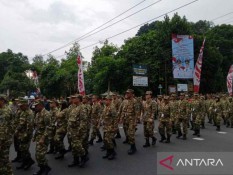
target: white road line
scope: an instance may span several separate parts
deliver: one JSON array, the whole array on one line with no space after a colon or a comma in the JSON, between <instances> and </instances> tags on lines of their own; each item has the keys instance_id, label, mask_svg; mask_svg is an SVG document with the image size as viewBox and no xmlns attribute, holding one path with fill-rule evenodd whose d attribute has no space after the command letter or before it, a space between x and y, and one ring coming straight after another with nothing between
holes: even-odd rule
<instances>
[{"instance_id":1,"label":"white road line","mask_svg":"<svg viewBox=\"0 0 233 175\"><path fill-rule=\"evenodd\" d=\"M217 132L220 134L227 134L227 132Z\"/></svg>"},{"instance_id":2,"label":"white road line","mask_svg":"<svg viewBox=\"0 0 233 175\"><path fill-rule=\"evenodd\" d=\"M203 138L191 138L194 140L202 141L206 139Z\"/></svg>"}]
</instances>

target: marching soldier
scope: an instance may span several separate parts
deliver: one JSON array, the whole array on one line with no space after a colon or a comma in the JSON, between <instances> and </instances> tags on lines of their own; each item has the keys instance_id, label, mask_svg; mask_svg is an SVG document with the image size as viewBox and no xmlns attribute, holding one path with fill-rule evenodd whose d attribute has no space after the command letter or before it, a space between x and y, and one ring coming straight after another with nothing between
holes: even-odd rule
<instances>
[{"instance_id":1,"label":"marching soldier","mask_svg":"<svg viewBox=\"0 0 233 175\"><path fill-rule=\"evenodd\" d=\"M118 98L116 93L113 93L112 98L112 103L115 107L117 112L119 111L120 107L121 104L119 99ZM116 134L115 138L121 138L121 135L118 127L119 117L119 115L117 119L116 117L116 123L115 121L116 127L115 125L116 129Z\"/></svg>"},{"instance_id":2,"label":"marching soldier","mask_svg":"<svg viewBox=\"0 0 233 175\"><path fill-rule=\"evenodd\" d=\"M176 99L176 94L172 94L170 98L171 115L172 133L175 134L176 134L176 123L178 116L179 118L178 113L178 101Z\"/></svg>"},{"instance_id":3,"label":"marching soldier","mask_svg":"<svg viewBox=\"0 0 233 175\"><path fill-rule=\"evenodd\" d=\"M93 103L91 113L92 125L92 129L91 138L89 142L90 145L93 145L93 142L96 137L97 136L98 136L98 140L95 142L99 143L102 142L102 138L101 134L99 130L99 126L98 126L101 115L102 109L101 110L101 106L98 102L98 97L97 95L93 95L92 100Z\"/></svg>"},{"instance_id":4,"label":"marching soldier","mask_svg":"<svg viewBox=\"0 0 233 175\"><path fill-rule=\"evenodd\" d=\"M87 111L82 104L82 96L80 95L74 95L73 104L77 106L71 111L70 116L68 120L68 131L71 137L72 153L73 157L73 161L72 163L68 165L68 167L72 167L77 166L84 167L85 164L87 160L86 154L87 155L85 150L83 146L83 141L84 141L86 137L88 124ZM81 161L79 161L79 158L81 158Z\"/></svg>"},{"instance_id":5,"label":"marching soldier","mask_svg":"<svg viewBox=\"0 0 233 175\"><path fill-rule=\"evenodd\" d=\"M128 123L128 119L129 118L125 117L127 110L126 112L127 103L128 99L127 101L126 96L125 94L125 98L122 102L119 109L118 114L119 118L120 118L119 122L121 123L122 121L123 125L123 128L125 135L126 138L124 142L123 140L123 144L128 144L129 140L128 139L128 132L127 134L128 127L129 121Z\"/></svg>"},{"instance_id":6,"label":"marching soldier","mask_svg":"<svg viewBox=\"0 0 233 175\"><path fill-rule=\"evenodd\" d=\"M12 137L14 132L14 119L12 113L10 109L6 104L7 103L6 96L2 94L0 94L0 174L5 175L11 175L13 174L11 165L9 161L9 152L12 141Z\"/></svg>"},{"instance_id":7,"label":"marching soldier","mask_svg":"<svg viewBox=\"0 0 233 175\"><path fill-rule=\"evenodd\" d=\"M35 133L32 140L36 142L36 159L40 170L33 174L35 175L39 175L43 174L43 173L47 175L51 170L51 169L48 165L48 163L46 157L46 153L48 148L49 142L49 130L51 130L51 113L44 108L44 104L43 101L40 100L36 101L34 105L35 105L36 116L34 121L35 125Z\"/></svg>"},{"instance_id":8,"label":"marching soldier","mask_svg":"<svg viewBox=\"0 0 233 175\"><path fill-rule=\"evenodd\" d=\"M55 100L48 100L49 105L50 107L50 111L49 111L51 114L51 126L49 132L49 138L50 148L48 152L46 153L49 154L56 153L57 150L55 148L55 144L54 139L56 131L56 127L57 113L59 112L58 105L59 105L57 101Z\"/></svg>"},{"instance_id":9,"label":"marching soldier","mask_svg":"<svg viewBox=\"0 0 233 175\"><path fill-rule=\"evenodd\" d=\"M144 136L146 140L146 143L142 146L145 147L149 147L150 145L149 137L150 138L152 139L152 145L155 145L157 140L154 135L154 115L156 111L156 102L152 100L152 91L146 91L146 100L143 104L142 115L143 124L144 128Z\"/></svg>"},{"instance_id":10,"label":"marching soldier","mask_svg":"<svg viewBox=\"0 0 233 175\"><path fill-rule=\"evenodd\" d=\"M165 96L164 98L164 102L163 103L159 105L159 127L158 125L159 132L161 136L161 140L158 142L162 142L165 141L165 143L170 143L170 138L172 133L171 120L170 121L171 110L169 102L169 96Z\"/></svg>"},{"instance_id":11,"label":"marching soldier","mask_svg":"<svg viewBox=\"0 0 233 175\"><path fill-rule=\"evenodd\" d=\"M194 134L192 135L195 135L199 137L200 137L200 133L201 117L202 107L200 102L199 95L200 94L195 93L194 96L194 98L192 102L191 103L191 121L193 124Z\"/></svg>"},{"instance_id":12,"label":"marching soldier","mask_svg":"<svg viewBox=\"0 0 233 175\"><path fill-rule=\"evenodd\" d=\"M21 99L19 105L19 107L21 111L19 118L19 123L16 129L16 133L15 134L18 138L20 142L19 149L19 150L22 155L22 159L23 161L21 166L17 167L17 169L22 169L26 170L30 168L35 162L34 161L31 157L30 151L29 150L33 133L34 120L34 116L33 112L29 109L28 102L29 101L25 99Z\"/></svg>"},{"instance_id":13,"label":"marching soldier","mask_svg":"<svg viewBox=\"0 0 233 175\"><path fill-rule=\"evenodd\" d=\"M128 122L128 127L126 133L127 131L128 138L128 142L131 146L129 150L128 149L128 154L131 155L135 153L137 151L135 143L135 131L137 119L136 116L137 110L136 101L133 97L134 91L132 89L128 89L126 92L126 96L127 102L124 108L125 108L124 117L127 118ZM123 119L122 118L120 123L122 123Z\"/></svg>"},{"instance_id":14,"label":"marching soldier","mask_svg":"<svg viewBox=\"0 0 233 175\"><path fill-rule=\"evenodd\" d=\"M57 115L56 124L56 131L54 139L57 151L59 152L59 155L56 156L55 159L60 159L64 158L64 156L66 152L64 144L64 138L67 133L67 120L68 106L66 101L61 101L61 108Z\"/></svg>"},{"instance_id":15,"label":"marching soldier","mask_svg":"<svg viewBox=\"0 0 233 175\"><path fill-rule=\"evenodd\" d=\"M213 114L214 126L218 127L215 129L218 131L220 131L220 126L223 113L224 108L223 107L222 102L221 104L220 97L218 96L214 97L216 98L216 100L213 104L212 109L213 107Z\"/></svg>"},{"instance_id":16,"label":"marching soldier","mask_svg":"<svg viewBox=\"0 0 233 175\"><path fill-rule=\"evenodd\" d=\"M186 99L185 101L185 95L186 94L182 93L180 94L180 98L178 106L178 113L176 123L176 128L178 132L178 136L175 138L181 138L179 137L183 136L183 140L186 140L187 139L188 117L188 105L189 105L187 101Z\"/></svg>"},{"instance_id":17,"label":"marching soldier","mask_svg":"<svg viewBox=\"0 0 233 175\"><path fill-rule=\"evenodd\" d=\"M110 160L114 159L116 154L114 148L114 141L113 143L114 136L116 132L116 126L117 112L115 107L112 103L112 97L108 96L107 95L105 102L105 107L102 114L103 126L104 138L104 142L106 149L106 155L102 157L105 159L108 158L108 160Z\"/></svg>"}]
</instances>

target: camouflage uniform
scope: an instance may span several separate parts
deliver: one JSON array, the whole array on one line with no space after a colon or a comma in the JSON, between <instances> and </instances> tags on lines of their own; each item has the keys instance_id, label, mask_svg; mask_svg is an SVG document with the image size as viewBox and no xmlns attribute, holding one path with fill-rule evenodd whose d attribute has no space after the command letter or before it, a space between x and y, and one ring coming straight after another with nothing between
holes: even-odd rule
<instances>
[{"instance_id":1,"label":"camouflage uniform","mask_svg":"<svg viewBox=\"0 0 233 175\"><path fill-rule=\"evenodd\" d=\"M221 101L217 101L213 103L212 107L213 109L212 108L213 112L213 117L214 123L217 128L216 130L220 131L218 130L220 130L220 126L223 113L224 108L222 103Z\"/></svg>"},{"instance_id":2,"label":"camouflage uniform","mask_svg":"<svg viewBox=\"0 0 233 175\"><path fill-rule=\"evenodd\" d=\"M51 108L49 112L51 113L51 121L50 125L51 125L48 131L49 131L48 133L48 137L50 146L50 150L46 153L53 153L57 151L55 147L55 142L54 140L56 132L56 125L57 115L59 111L60 110L56 107L57 108Z\"/></svg>"},{"instance_id":3,"label":"camouflage uniform","mask_svg":"<svg viewBox=\"0 0 233 175\"><path fill-rule=\"evenodd\" d=\"M178 102L175 98L177 97L175 96L177 95L173 94L172 95L173 100L170 100L170 106L171 114L170 118L171 118L172 129L172 133L175 134L176 134L176 130L177 128L176 129L177 124L176 124L177 122L178 116L179 118L178 114L179 116L178 107L179 103Z\"/></svg>"},{"instance_id":4,"label":"camouflage uniform","mask_svg":"<svg viewBox=\"0 0 233 175\"><path fill-rule=\"evenodd\" d=\"M9 161L9 151L12 141L12 136L14 132L14 119L11 110L6 106L2 106L4 107L0 108L0 174L5 175L12 175L12 169L11 165Z\"/></svg>"},{"instance_id":5,"label":"camouflage uniform","mask_svg":"<svg viewBox=\"0 0 233 175\"><path fill-rule=\"evenodd\" d=\"M104 143L106 147L107 151L107 154L103 158L113 159L115 155L114 146L114 145L113 141L116 129L116 125L117 113L116 109L113 104L108 105L110 106L105 106L105 107L102 114L103 126L104 138Z\"/></svg>"},{"instance_id":6,"label":"camouflage uniform","mask_svg":"<svg viewBox=\"0 0 233 175\"><path fill-rule=\"evenodd\" d=\"M99 130L99 124L102 110L101 105L97 102L93 104L92 107L91 113L92 127L91 140L93 141L96 137L97 135L99 138L99 140L102 140L102 137Z\"/></svg>"},{"instance_id":7,"label":"camouflage uniform","mask_svg":"<svg viewBox=\"0 0 233 175\"><path fill-rule=\"evenodd\" d=\"M196 136L200 137L200 133L201 117L202 107L199 99L194 99L191 103L191 115L190 119L193 124L194 134L192 135L198 135Z\"/></svg>"},{"instance_id":8,"label":"camouflage uniform","mask_svg":"<svg viewBox=\"0 0 233 175\"><path fill-rule=\"evenodd\" d=\"M120 121L120 116L118 115L115 119L115 133L117 134L117 138L121 138L120 132L118 127L119 119ZM115 98L117 99L113 99L112 101L112 105L113 104L117 112L119 111L121 103L119 99Z\"/></svg>"},{"instance_id":9,"label":"camouflage uniform","mask_svg":"<svg viewBox=\"0 0 233 175\"><path fill-rule=\"evenodd\" d=\"M28 169L34 162L31 157L30 151L29 150L33 134L34 120L34 116L33 112L29 109L28 109L24 111L21 111L19 119L19 123L16 129L16 134L20 142L19 149L20 153L22 154L23 162L21 166L16 168L20 169L23 168Z\"/></svg>"},{"instance_id":10,"label":"camouflage uniform","mask_svg":"<svg viewBox=\"0 0 233 175\"><path fill-rule=\"evenodd\" d=\"M65 136L67 132L67 116L68 108L67 108L63 110L58 112L57 114L56 125L56 131L54 139L57 151L62 155L59 156L55 158L57 159L62 158L64 155L66 151L65 148L64 143L63 141Z\"/></svg>"},{"instance_id":11,"label":"camouflage uniform","mask_svg":"<svg viewBox=\"0 0 233 175\"><path fill-rule=\"evenodd\" d=\"M159 110L158 108L159 114L159 127L158 125L159 132L161 136L161 138L160 142L164 142L162 141L166 140L166 143L170 143L170 138L172 133L171 118L170 119L171 115L171 108L169 102L167 104L165 103L161 103L159 106ZM168 101L168 97L166 97L167 99ZM167 139L166 137L167 134Z\"/></svg>"},{"instance_id":12,"label":"camouflage uniform","mask_svg":"<svg viewBox=\"0 0 233 175\"><path fill-rule=\"evenodd\" d=\"M183 134L183 139L186 140L186 136L188 131L188 112L189 106L187 105L189 105L187 100L183 99L178 102L178 113L176 123L176 128L178 132L178 134L177 138L180 138Z\"/></svg>"},{"instance_id":13,"label":"camouflage uniform","mask_svg":"<svg viewBox=\"0 0 233 175\"><path fill-rule=\"evenodd\" d=\"M156 102L154 101L150 98L151 99L147 99L143 104L142 117L144 129L144 136L146 140L146 145L145 143L144 147L150 146L149 139L150 138L152 138L152 145L156 144L155 143L156 139L154 136L154 114L155 114L157 109L156 106Z\"/></svg>"},{"instance_id":14,"label":"camouflage uniform","mask_svg":"<svg viewBox=\"0 0 233 175\"><path fill-rule=\"evenodd\" d=\"M88 128L88 122L87 111L85 107L81 104L75 108L71 111L70 116L68 120L68 131L71 137L72 153L74 159L73 163L68 167L72 167L79 164L79 157L81 157L82 165L83 166L86 160L86 154L85 150L83 146L83 141L85 140Z\"/></svg>"},{"instance_id":15,"label":"camouflage uniform","mask_svg":"<svg viewBox=\"0 0 233 175\"><path fill-rule=\"evenodd\" d=\"M49 130L51 130L50 125L51 127L51 114L52 113L48 112L44 107L42 111L37 113L34 121L35 127L35 133L33 139L34 140L36 141L36 154L35 154L37 162L39 167L43 169L44 166L48 166L47 160L45 155L46 155L47 150L49 143ZM41 140L43 140L43 143L40 143Z\"/></svg>"},{"instance_id":16,"label":"camouflage uniform","mask_svg":"<svg viewBox=\"0 0 233 175\"><path fill-rule=\"evenodd\" d=\"M129 122L127 117L125 116L127 111L126 112L127 102L129 100L125 99L124 99L121 104L118 112L120 114L118 114L120 118L120 119L123 123L123 129L125 134L126 140L122 143L128 143L128 133L127 133L129 126Z\"/></svg>"},{"instance_id":17,"label":"camouflage uniform","mask_svg":"<svg viewBox=\"0 0 233 175\"><path fill-rule=\"evenodd\" d=\"M91 128L91 112L92 108L90 104L86 103L87 104L83 104L83 107L86 109L87 113L87 127L86 136L84 140L83 141L83 146L87 154L88 152L89 145L88 143L89 135Z\"/></svg>"}]
</instances>

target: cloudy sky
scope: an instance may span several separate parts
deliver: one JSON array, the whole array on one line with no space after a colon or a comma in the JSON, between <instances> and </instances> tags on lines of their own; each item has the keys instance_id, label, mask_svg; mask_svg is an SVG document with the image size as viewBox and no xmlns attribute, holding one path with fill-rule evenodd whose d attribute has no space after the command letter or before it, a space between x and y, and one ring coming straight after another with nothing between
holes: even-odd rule
<instances>
[{"instance_id":1,"label":"cloudy sky","mask_svg":"<svg viewBox=\"0 0 233 175\"><path fill-rule=\"evenodd\" d=\"M0 0L0 20L1 24L0 31L0 53L10 48L14 52L21 52L31 58L37 54L45 54L70 42L76 39L130 8L141 2L142 3L125 14L108 24L109 25L147 6L159 0L125 0ZM126 19L121 22L79 42L81 49L94 43L99 42L98 46L101 46L101 42L107 38L128 29L143 23L149 20L166 13L193 0L161 0L160 2L141 12ZM221 23L233 24L233 0L200 0L192 4L177 11L181 16L185 15L189 21L208 20L214 19L228 13L232 13L224 17L214 20L214 24L223 24ZM135 29L113 38L109 41L120 46L126 39L135 35L138 29ZM85 60L90 61L94 46L81 50ZM65 50L69 50L70 45L62 49L52 53L56 58L61 59L60 55L63 55ZM163 16L157 19L162 20ZM174 12L168 15L173 15Z\"/></svg>"}]
</instances>

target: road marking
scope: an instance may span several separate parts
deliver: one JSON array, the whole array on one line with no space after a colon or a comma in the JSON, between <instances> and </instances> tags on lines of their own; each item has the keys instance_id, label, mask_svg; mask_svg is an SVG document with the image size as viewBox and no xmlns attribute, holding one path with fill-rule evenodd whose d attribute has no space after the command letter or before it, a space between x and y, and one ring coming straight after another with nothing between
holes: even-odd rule
<instances>
[{"instance_id":1,"label":"road marking","mask_svg":"<svg viewBox=\"0 0 233 175\"><path fill-rule=\"evenodd\" d=\"M191 138L194 140L202 141L206 139L203 138Z\"/></svg>"},{"instance_id":2,"label":"road marking","mask_svg":"<svg viewBox=\"0 0 233 175\"><path fill-rule=\"evenodd\" d=\"M227 134L227 132L217 132L220 134Z\"/></svg>"},{"instance_id":3,"label":"road marking","mask_svg":"<svg viewBox=\"0 0 233 175\"><path fill-rule=\"evenodd\" d=\"M121 126L118 128L122 129L124 127Z\"/></svg>"}]
</instances>

